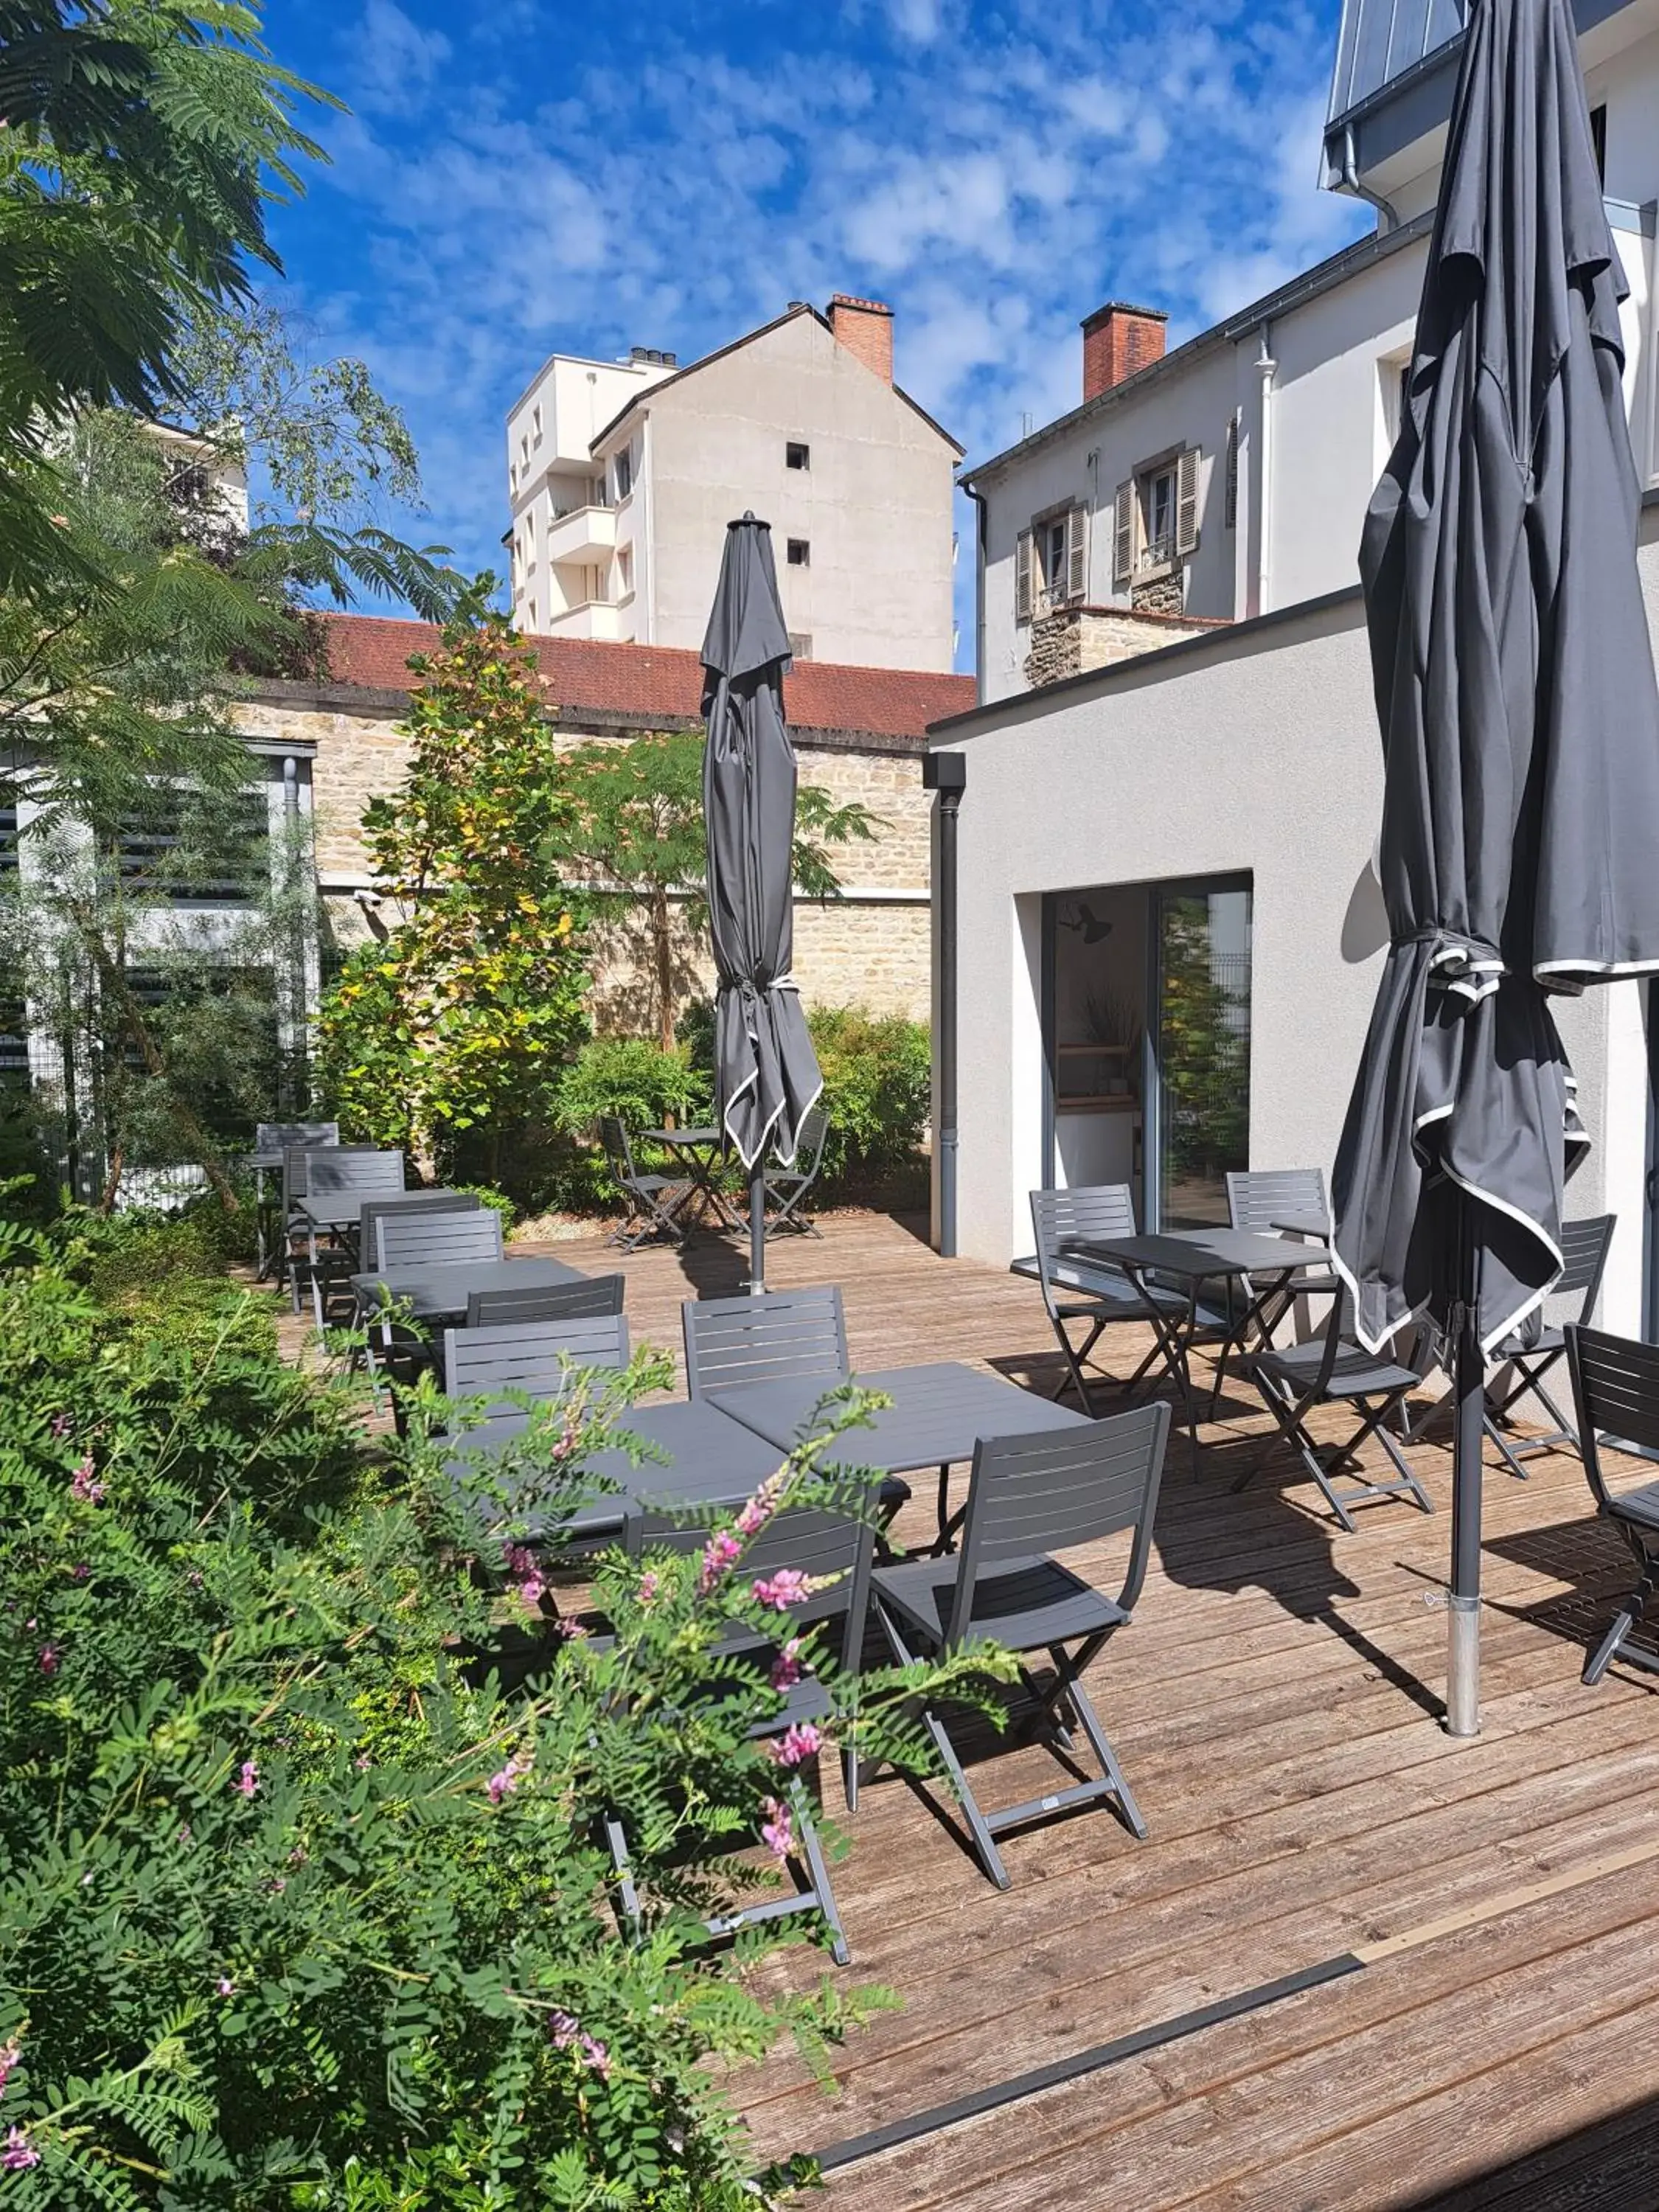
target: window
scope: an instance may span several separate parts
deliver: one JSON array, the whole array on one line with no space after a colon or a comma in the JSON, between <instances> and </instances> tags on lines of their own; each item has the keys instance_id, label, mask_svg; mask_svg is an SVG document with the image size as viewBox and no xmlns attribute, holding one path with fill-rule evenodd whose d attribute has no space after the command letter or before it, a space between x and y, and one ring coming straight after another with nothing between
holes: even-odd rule
<instances>
[{"instance_id":1,"label":"window","mask_svg":"<svg viewBox=\"0 0 1659 2212\"><path fill-rule=\"evenodd\" d=\"M811 553L810 541L799 538L788 538L787 542L787 562L789 567L804 568L810 566Z\"/></svg>"},{"instance_id":2,"label":"window","mask_svg":"<svg viewBox=\"0 0 1659 2212\"><path fill-rule=\"evenodd\" d=\"M1120 586L1165 573L1195 550L1200 538L1200 450L1191 447L1145 465L1133 478L1118 486L1114 506L1114 581Z\"/></svg>"},{"instance_id":3,"label":"window","mask_svg":"<svg viewBox=\"0 0 1659 2212\"><path fill-rule=\"evenodd\" d=\"M1079 502L1035 517L1030 529L1020 533L1016 544L1016 621L1029 622L1034 614L1081 601L1087 592L1087 511Z\"/></svg>"},{"instance_id":4,"label":"window","mask_svg":"<svg viewBox=\"0 0 1659 2212\"><path fill-rule=\"evenodd\" d=\"M538 618L538 608L536 599L532 596L527 603L527 628L532 632L536 631Z\"/></svg>"},{"instance_id":5,"label":"window","mask_svg":"<svg viewBox=\"0 0 1659 2212\"><path fill-rule=\"evenodd\" d=\"M623 549L618 554L619 594L624 597L631 593L634 588L633 554L631 549Z\"/></svg>"},{"instance_id":6,"label":"window","mask_svg":"<svg viewBox=\"0 0 1659 2212\"><path fill-rule=\"evenodd\" d=\"M532 408L532 430L535 441L538 445L543 440L543 420L541 405L538 402Z\"/></svg>"},{"instance_id":7,"label":"window","mask_svg":"<svg viewBox=\"0 0 1659 2212\"><path fill-rule=\"evenodd\" d=\"M615 457L613 466L616 486L616 496L618 502L630 495L633 478L631 445L622 448Z\"/></svg>"},{"instance_id":8,"label":"window","mask_svg":"<svg viewBox=\"0 0 1659 2212\"><path fill-rule=\"evenodd\" d=\"M786 443L786 465L788 469L797 471L809 471L811 465L810 447L803 442L789 441Z\"/></svg>"},{"instance_id":9,"label":"window","mask_svg":"<svg viewBox=\"0 0 1659 2212\"><path fill-rule=\"evenodd\" d=\"M521 435L520 444L520 459L521 467L527 466L529 457L529 443L527 435Z\"/></svg>"},{"instance_id":10,"label":"window","mask_svg":"<svg viewBox=\"0 0 1659 2212\"><path fill-rule=\"evenodd\" d=\"M1599 180L1605 191L1607 161L1607 106L1604 102L1592 108L1589 113L1593 150Z\"/></svg>"},{"instance_id":11,"label":"window","mask_svg":"<svg viewBox=\"0 0 1659 2212\"><path fill-rule=\"evenodd\" d=\"M812 656L812 637L810 633L789 632L788 635L790 653L795 660L810 660Z\"/></svg>"},{"instance_id":12,"label":"window","mask_svg":"<svg viewBox=\"0 0 1659 2212\"><path fill-rule=\"evenodd\" d=\"M1411 358L1410 352L1386 356L1378 361L1379 386L1383 428L1384 461L1397 441L1407 419L1410 392Z\"/></svg>"},{"instance_id":13,"label":"window","mask_svg":"<svg viewBox=\"0 0 1659 2212\"><path fill-rule=\"evenodd\" d=\"M228 812L203 808L187 793L157 789L144 811L127 815L104 849L125 895L188 904L241 904L257 897L269 881L267 801L264 788L246 791Z\"/></svg>"}]
</instances>

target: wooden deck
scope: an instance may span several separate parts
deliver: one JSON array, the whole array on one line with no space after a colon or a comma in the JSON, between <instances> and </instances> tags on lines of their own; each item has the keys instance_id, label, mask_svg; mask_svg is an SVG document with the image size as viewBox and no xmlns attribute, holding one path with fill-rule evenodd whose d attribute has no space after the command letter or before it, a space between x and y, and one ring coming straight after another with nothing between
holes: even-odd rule
<instances>
[{"instance_id":1,"label":"wooden deck","mask_svg":"<svg viewBox=\"0 0 1659 2212\"><path fill-rule=\"evenodd\" d=\"M1632 1582L1626 1554L1595 1522L1576 1459L1539 1458L1528 1481L1487 1471L1483 1735L1460 1745L1441 1729L1450 1461L1443 1443L1414 1449L1435 1514L1396 1501L1361 1509L1359 1533L1344 1536L1284 1462L1241 1495L1230 1480L1258 1451L1267 1424L1251 1393L1237 1389L1208 1437L1197 1480L1180 1443L1170 1454L1152 1570L1134 1622L1092 1670L1091 1687L1152 1832L1142 1844L1101 1810L1007 1839L1012 1891L999 1895L957 1840L948 1808L892 1780L866 1793L836 1880L860 1983L888 1985L902 2001L838 2053L833 2099L786 2052L739 2085L758 2159L833 2144L1364 1947L1364 1969L830 2174L834 2212L1012 2212L1014 2207L1368 2208L1659 2204L1659 2133L1644 2106L1659 2097L1659 1704L1631 1669L1581 1687L1584 1646ZM842 1285L855 1364L958 1358L1047 1386L1058 1371L1036 1288L986 1267L938 1260L913 1224L846 1216L819 1241L781 1240L768 1256L774 1282ZM580 1267L626 1265L634 1336L678 1348L678 1300L738 1288L743 1255L714 1241L618 1261L596 1245L556 1248ZM1000 1747L975 1770L991 1803L1036 1794L1054 1765L1038 1750Z\"/></svg>"}]
</instances>

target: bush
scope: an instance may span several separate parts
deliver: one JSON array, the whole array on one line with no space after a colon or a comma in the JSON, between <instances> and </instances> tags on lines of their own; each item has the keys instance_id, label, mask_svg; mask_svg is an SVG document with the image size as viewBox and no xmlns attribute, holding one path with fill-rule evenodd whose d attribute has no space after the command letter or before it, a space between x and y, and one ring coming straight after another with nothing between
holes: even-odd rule
<instances>
[{"instance_id":1,"label":"bush","mask_svg":"<svg viewBox=\"0 0 1659 2212\"><path fill-rule=\"evenodd\" d=\"M671 1115L680 1121L710 1111L711 1091L706 1074L693 1066L690 1053L684 1046L671 1053L643 1038L611 1037L595 1040L579 1050L560 1082L556 1112L559 1127L574 1136L592 1137L604 1117L617 1115L633 1131L662 1126Z\"/></svg>"},{"instance_id":2,"label":"bush","mask_svg":"<svg viewBox=\"0 0 1659 2212\"><path fill-rule=\"evenodd\" d=\"M929 1036L926 1026L899 1016L878 1016L854 1006L811 1008L806 1018L824 1082L823 1103L830 1122L823 1182L827 1195L912 1203L925 1201L927 1170L920 1148L930 1113L931 1063Z\"/></svg>"},{"instance_id":3,"label":"bush","mask_svg":"<svg viewBox=\"0 0 1659 2212\"><path fill-rule=\"evenodd\" d=\"M622 2205L671 2212L732 2212L756 2201L709 2063L758 2057L786 2030L819 2050L871 2001L835 1990L769 2002L750 1971L778 1939L756 1929L728 1954L709 1950L702 1920L737 1895L730 1857L781 1794L779 1769L747 1735L777 1693L721 1652L723 1624L777 1625L743 1580L741 1535L716 1554L601 1561L595 1586L614 1638L571 1639L555 1621L495 1480L455 1476L430 1382L410 1397L407 1441L364 1447L337 1393L277 1363L264 1317L246 1297L137 1324L101 1302L74 1232L0 1227L0 2029L8 2204L130 2212L395 2212ZM517 1504L553 1528L583 1494L586 1454L617 1439L630 1394L661 1376L648 1361L532 1418L507 1479ZM901 1704L923 1692L983 1698L971 1670L863 1678L854 1705L811 1638L801 1655L823 1675L840 1733L915 1764L921 1750ZM645 1917L642 1941L628 1940L607 1910L599 1815L623 1818ZM756 1509L836 1494L808 1450ZM503 1686L509 1647L522 1686Z\"/></svg>"}]
</instances>

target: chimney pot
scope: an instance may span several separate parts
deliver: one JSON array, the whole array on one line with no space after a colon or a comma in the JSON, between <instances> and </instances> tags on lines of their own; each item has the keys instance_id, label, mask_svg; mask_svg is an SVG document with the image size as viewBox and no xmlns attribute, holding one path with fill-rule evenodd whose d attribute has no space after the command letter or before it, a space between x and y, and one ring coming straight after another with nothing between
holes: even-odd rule
<instances>
[{"instance_id":1,"label":"chimney pot","mask_svg":"<svg viewBox=\"0 0 1659 2212\"><path fill-rule=\"evenodd\" d=\"M890 386L893 376L893 310L884 303L839 293L831 297L827 316L834 336L862 363Z\"/></svg>"},{"instance_id":2,"label":"chimney pot","mask_svg":"<svg viewBox=\"0 0 1659 2212\"><path fill-rule=\"evenodd\" d=\"M1083 321L1083 398L1087 403L1164 356L1167 319L1165 312L1115 301L1105 304Z\"/></svg>"}]
</instances>

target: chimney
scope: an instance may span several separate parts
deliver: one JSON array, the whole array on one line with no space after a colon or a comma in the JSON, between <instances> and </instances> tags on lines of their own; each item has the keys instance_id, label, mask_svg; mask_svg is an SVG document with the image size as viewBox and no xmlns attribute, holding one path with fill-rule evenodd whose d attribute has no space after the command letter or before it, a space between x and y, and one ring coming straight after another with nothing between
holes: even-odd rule
<instances>
[{"instance_id":1,"label":"chimney","mask_svg":"<svg viewBox=\"0 0 1659 2212\"><path fill-rule=\"evenodd\" d=\"M892 309L884 303L838 293L832 296L827 315L834 337L868 368L890 386L893 375Z\"/></svg>"},{"instance_id":2,"label":"chimney","mask_svg":"<svg viewBox=\"0 0 1659 2212\"><path fill-rule=\"evenodd\" d=\"M1119 301L1104 304L1083 322L1083 397L1085 403L1102 394L1164 356L1167 316L1163 311L1135 307Z\"/></svg>"}]
</instances>

